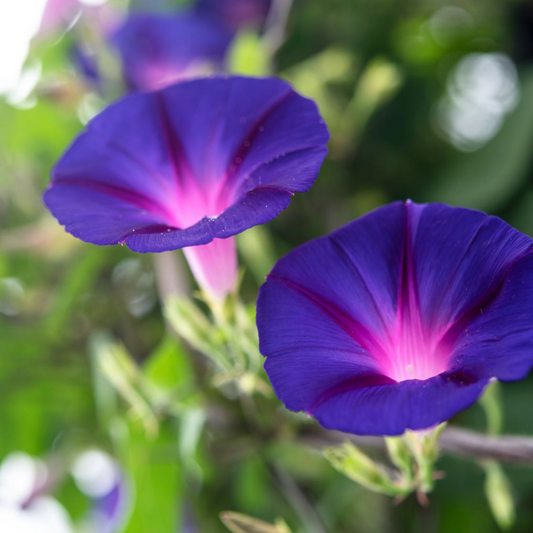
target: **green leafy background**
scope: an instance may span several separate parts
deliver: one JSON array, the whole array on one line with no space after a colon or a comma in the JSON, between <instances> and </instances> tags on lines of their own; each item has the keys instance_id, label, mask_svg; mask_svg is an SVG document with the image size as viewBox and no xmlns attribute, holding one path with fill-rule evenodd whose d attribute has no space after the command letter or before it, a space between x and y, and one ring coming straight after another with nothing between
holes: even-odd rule
<instances>
[{"instance_id":1,"label":"green leafy background","mask_svg":"<svg viewBox=\"0 0 533 533\"><path fill-rule=\"evenodd\" d=\"M96 445L116 455L127 474L133 496L126 533L166 533L185 530L186 521L199 532L226 532L218 513L231 509L272 523L281 516L293 532L321 532L299 497L303 497L328 532L386 533L401 532L485 533L499 530L484 493L485 469L475 462L445 456L438 464L447 476L438 483L429 507L422 508L413 497L395 505L387 497L367 492L331 468L317 449L297 443L296 432L316 427L312 421L285 413L275 398L258 395L256 421L246 416L246 407L213 385L207 360L166 332L151 256L135 255L126 248L88 246L63 233L40 202L52 166L80 129L85 108L103 105L96 95L91 95L68 60L77 28L59 39L34 42L29 59L43 61L43 85L62 87L54 92L38 87L29 106L12 106L0 97L0 459L15 450L66 461L75 451ZM241 261L245 268L242 289L244 300L253 304L259 283L276 259L295 246L334 229L384 203L408 197L418 202L439 201L487 210L533 236L533 50L530 32L533 16L519 1L361 0L297 0L288 22L286 41L272 59L254 33L240 34L231 53L231 70L257 76L272 71L292 82L299 91L316 99L332 133L330 154L312 191L295 197L292 206L271 223L243 234L239 239ZM455 64L468 53L509 53L519 72L520 100L492 141L470 153L462 153L435 131L434 114ZM504 432L533 435L532 380L502 385ZM511 531L533 532L533 469L505 466L516 505L516 520ZM446 39L436 41L427 23L444 6L466 11L474 22L466 29L450 28ZM87 503L68 477L57 488L57 496L75 518L84 514ZM483 410L476 406L456 417L454 424L485 431ZM174 397L175 416L161 417L152 399Z\"/></svg>"}]
</instances>

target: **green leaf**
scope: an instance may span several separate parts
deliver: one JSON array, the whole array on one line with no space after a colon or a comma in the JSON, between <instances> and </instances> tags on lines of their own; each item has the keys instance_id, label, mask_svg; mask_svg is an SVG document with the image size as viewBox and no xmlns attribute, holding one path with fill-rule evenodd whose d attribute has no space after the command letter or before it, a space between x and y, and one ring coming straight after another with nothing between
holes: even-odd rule
<instances>
[{"instance_id":1,"label":"green leaf","mask_svg":"<svg viewBox=\"0 0 533 533\"><path fill-rule=\"evenodd\" d=\"M173 420L162 426L157 438L150 438L139 424L126 422L120 419L116 423L113 432L119 457L129 475L132 488L132 514L128 525L124 533L167 533L178 530L184 495L184 473L180 463L177 444L177 428Z\"/></svg>"},{"instance_id":2,"label":"green leaf","mask_svg":"<svg viewBox=\"0 0 533 533\"><path fill-rule=\"evenodd\" d=\"M340 99L338 93L331 90L331 86L345 83L351 84L354 73L358 71L360 60L349 51L342 48L332 47L326 49L319 53L281 73L280 76L290 82L299 93L314 100L317 104L324 119L334 137L338 135L344 137L344 132L339 130L346 121L346 108L349 104L349 99Z\"/></svg>"},{"instance_id":3,"label":"green leaf","mask_svg":"<svg viewBox=\"0 0 533 533\"><path fill-rule=\"evenodd\" d=\"M291 533L291 531L285 523L284 521L278 521L276 525L272 525L257 519L235 512L227 511L220 514L220 517L222 521L227 528L234 533Z\"/></svg>"},{"instance_id":4,"label":"green leaf","mask_svg":"<svg viewBox=\"0 0 533 533\"><path fill-rule=\"evenodd\" d=\"M347 116L351 123L351 128L355 127L360 132L376 110L390 100L400 87L403 81L403 75L398 66L384 58L379 57L372 60L362 72L353 97L348 108L349 112Z\"/></svg>"},{"instance_id":5,"label":"green leaf","mask_svg":"<svg viewBox=\"0 0 533 533\"><path fill-rule=\"evenodd\" d=\"M276 260L275 246L272 237L267 229L263 226L255 226L237 236L237 241L239 252L243 259L246 265L254 275L258 283L264 283L266 275L270 272Z\"/></svg>"},{"instance_id":6,"label":"green leaf","mask_svg":"<svg viewBox=\"0 0 533 533\"><path fill-rule=\"evenodd\" d=\"M117 416L118 410L118 394L112 383L102 372L100 366L100 360L101 354L112 341L111 337L107 333L101 332L96 332L89 338L89 350L91 361L92 383L94 399L98 421L102 428L109 429L112 420Z\"/></svg>"},{"instance_id":7,"label":"green leaf","mask_svg":"<svg viewBox=\"0 0 533 533\"><path fill-rule=\"evenodd\" d=\"M147 360L144 365L143 372L145 378L162 391L170 391L174 389L179 385L190 380L193 376L193 371L189 357L184 348L177 340L168 336L160 344Z\"/></svg>"},{"instance_id":8,"label":"green leaf","mask_svg":"<svg viewBox=\"0 0 533 533\"><path fill-rule=\"evenodd\" d=\"M267 51L263 43L256 33L243 31L239 33L235 39L229 53L228 64L229 72L239 74L253 76L267 76L271 71L271 67Z\"/></svg>"},{"instance_id":9,"label":"green leaf","mask_svg":"<svg viewBox=\"0 0 533 533\"><path fill-rule=\"evenodd\" d=\"M93 342L93 351L96 371L108 380L119 394L131 407L131 414L143 424L147 433L152 436L156 436L159 430L158 420L151 405L143 393L143 377L140 369L122 344L115 342L103 335L99 335Z\"/></svg>"},{"instance_id":10,"label":"green leaf","mask_svg":"<svg viewBox=\"0 0 533 533\"><path fill-rule=\"evenodd\" d=\"M72 259L72 264L64 276L59 289L55 294L55 298L43 324L45 333L52 339L60 339L64 337L66 324L72 319L72 314L79 305L83 295L96 283L102 270L108 259L105 251L98 247L85 247L78 257Z\"/></svg>"},{"instance_id":11,"label":"green leaf","mask_svg":"<svg viewBox=\"0 0 533 533\"><path fill-rule=\"evenodd\" d=\"M0 132L0 139L3 149L7 150L9 154L38 157L47 165L51 165L72 140L73 136L79 132L81 125L75 114L69 109L64 109L52 102L41 98L35 107L23 110L12 108L0 102L0 121L2 125ZM48 172L49 168L43 166L42 171Z\"/></svg>"},{"instance_id":12,"label":"green leaf","mask_svg":"<svg viewBox=\"0 0 533 533\"><path fill-rule=\"evenodd\" d=\"M206 418L205 411L200 408L191 408L182 416L180 425L179 446L180 455L185 461L189 461L194 456L201 437Z\"/></svg>"},{"instance_id":13,"label":"green leaf","mask_svg":"<svg viewBox=\"0 0 533 533\"><path fill-rule=\"evenodd\" d=\"M500 385L496 380L488 385L480 400L480 404L484 411L487 419L487 427L489 435L497 435L501 433L503 425L503 410L501 389Z\"/></svg>"},{"instance_id":14,"label":"green leaf","mask_svg":"<svg viewBox=\"0 0 533 533\"><path fill-rule=\"evenodd\" d=\"M516 517L516 511L510 483L500 464L494 461L490 461L483 464L486 472L485 492L493 515L499 527L503 530L509 530L514 524Z\"/></svg>"}]
</instances>

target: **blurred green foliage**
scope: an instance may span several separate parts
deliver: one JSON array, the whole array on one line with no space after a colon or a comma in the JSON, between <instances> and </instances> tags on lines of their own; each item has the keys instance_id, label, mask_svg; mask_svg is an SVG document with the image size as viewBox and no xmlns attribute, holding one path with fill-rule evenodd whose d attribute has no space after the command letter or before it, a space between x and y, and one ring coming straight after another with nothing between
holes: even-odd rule
<instances>
[{"instance_id":1,"label":"blurred green foliage","mask_svg":"<svg viewBox=\"0 0 533 533\"><path fill-rule=\"evenodd\" d=\"M167 332L152 257L136 255L122 247L102 249L75 241L53 221L40 202L52 166L88 118L103 105L102 95L93 94L70 63L70 46L81 35L80 22L62 38L34 42L28 64L41 61L42 77L33 93L15 106L0 97L0 428L0 459L16 449L45 457L67 457L76 450L98 445L118 457L128 476L133 497L127 533L189 531L226 532L218 513L231 510L259 518L276 526L262 525L264 531L371 533L401 532L484 533L499 530L484 494L484 476L489 494L505 493L490 500L503 526L511 513L507 483L512 483L516 508L515 532L533 531L533 470L487 466L447 457L438 464L447 474L437 485L429 507L421 508L413 497L395 506L386 497L367 492L331 468L318 450L298 443L296 431L314 428L314 421L284 411L271 394L242 394L229 387L217 387L210 361ZM238 238L244 272L241 292L247 304L253 304L259 284L276 259L296 245L323 234L388 201L409 198L419 202L440 201L487 210L533 236L533 58L530 29L533 15L527 4L517 1L419 0L407 3L389 0L296 0L287 28L287 39L273 58L267 57L261 40L249 32L240 35L231 54L231 71L261 76L271 69L317 101L332 133L329 156L312 191L296 196L291 207L268 226L251 230ZM449 79L460 60L471 53L506 53L516 62L520 99L493 137L470 154L459 151L436 125L438 105L449 92ZM504 431L533 434L533 419L527 407L533 400L532 379L502 386ZM83 513L83 499L67 479L57 494L74 517ZM453 422L485 431L482 410L476 405ZM245 518L224 515L237 531Z\"/></svg>"}]
</instances>

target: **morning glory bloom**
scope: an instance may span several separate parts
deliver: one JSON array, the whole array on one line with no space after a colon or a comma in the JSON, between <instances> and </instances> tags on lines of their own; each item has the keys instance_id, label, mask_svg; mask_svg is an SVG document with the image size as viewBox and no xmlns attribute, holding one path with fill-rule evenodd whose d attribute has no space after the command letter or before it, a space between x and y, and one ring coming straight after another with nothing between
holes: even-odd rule
<instances>
[{"instance_id":1,"label":"morning glory bloom","mask_svg":"<svg viewBox=\"0 0 533 533\"><path fill-rule=\"evenodd\" d=\"M213 17L233 30L237 30L241 27L262 25L266 19L273 0L199 0L196 9L201 13Z\"/></svg>"},{"instance_id":2,"label":"morning glory bloom","mask_svg":"<svg viewBox=\"0 0 533 533\"><path fill-rule=\"evenodd\" d=\"M96 56L86 49L79 43L75 43L72 47L70 53L71 59L73 63L77 68L85 81L86 81L87 85L99 92L102 92L104 81L100 73L98 63Z\"/></svg>"},{"instance_id":3,"label":"morning glory bloom","mask_svg":"<svg viewBox=\"0 0 533 533\"><path fill-rule=\"evenodd\" d=\"M159 91L133 94L106 109L90 122L85 132L79 136L53 169L51 183L44 196L45 204L67 231L86 242L101 245L126 244L136 252L160 252L182 248L199 283L214 295L223 297L234 285L237 267L235 245L233 236L255 225L270 221L288 206L294 193L306 191L312 186L327 151L328 131L313 102L299 95L286 83L278 79L224 78L219 77L182 82Z\"/></svg>"},{"instance_id":4,"label":"morning glory bloom","mask_svg":"<svg viewBox=\"0 0 533 533\"><path fill-rule=\"evenodd\" d=\"M420 430L439 424L475 402L491 379L510 381L524 379L533 364L533 241L499 219L477 211L438 204L397 203L384 206L331 234L295 249L276 264L260 292L257 318L261 353L266 356L265 368L276 393L288 409L313 415L324 427L358 434L399 435L407 429Z\"/></svg>"},{"instance_id":5,"label":"morning glory bloom","mask_svg":"<svg viewBox=\"0 0 533 533\"><path fill-rule=\"evenodd\" d=\"M111 40L118 52L122 63L124 76L130 89L135 90L150 90L163 87L177 81L193 77L214 70L221 70L227 50L232 38L231 32L215 20L193 12L170 13L132 13L114 34Z\"/></svg>"},{"instance_id":6,"label":"morning glory bloom","mask_svg":"<svg viewBox=\"0 0 533 533\"><path fill-rule=\"evenodd\" d=\"M114 533L122 530L128 514L129 502L129 493L126 481L122 469L115 459L103 451L97 450L88 450L77 456L72 469L72 473L74 480L80 491L90 498L92 504L85 520L85 530L100 533Z\"/></svg>"},{"instance_id":7,"label":"morning glory bloom","mask_svg":"<svg viewBox=\"0 0 533 533\"><path fill-rule=\"evenodd\" d=\"M0 463L0 531L7 533L73 533L78 530L88 533L115 533L122 531L128 512L128 492L123 473L116 461L105 453L97 450L90 450L79 455L74 464L72 473L76 484L82 493L89 497L90 510L85 520L80 524L74 525L67 511L58 501L48 494L55 484L56 476L44 462L20 452L11 453Z\"/></svg>"}]
</instances>

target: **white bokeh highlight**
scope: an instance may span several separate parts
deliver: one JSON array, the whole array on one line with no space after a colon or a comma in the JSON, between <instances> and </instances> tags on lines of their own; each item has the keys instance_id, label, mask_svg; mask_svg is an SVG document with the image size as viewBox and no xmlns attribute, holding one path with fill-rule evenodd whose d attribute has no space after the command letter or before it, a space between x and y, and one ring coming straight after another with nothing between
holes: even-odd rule
<instances>
[{"instance_id":1,"label":"white bokeh highlight","mask_svg":"<svg viewBox=\"0 0 533 533\"><path fill-rule=\"evenodd\" d=\"M30 47L30 42L33 36L38 32L47 0L1 0L0 5L0 95L7 95L16 91Z\"/></svg>"},{"instance_id":2,"label":"white bokeh highlight","mask_svg":"<svg viewBox=\"0 0 533 533\"><path fill-rule=\"evenodd\" d=\"M115 461L110 456L103 452L98 450L90 450L81 454L76 460L72 469L72 475L78 487L83 493L92 498L100 498L110 493L117 484L120 477L120 473Z\"/></svg>"},{"instance_id":3,"label":"white bokeh highlight","mask_svg":"<svg viewBox=\"0 0 533 533\"><path fill-rule=\"evenodd\" d=\"M59 502L48 496L39 494L39 490L45 485L48 475L46 467L42 462L20 452L15 452L6 457L0 466L0 532L4 533L74 533L74 529L68 514Z\"/></svg>"},{"instance_id":4,"label":"white bokeh highlight","mask_svg":"<svg viewBox=\"0 0 533 533\"><path fill-rule=\"evenodd\" d=\"M473 151L480 148L496 135L501 128L506 117L517 105L520 95L519 82L516 68L512 60L503 53L476 53L465 56L457 65L450 75L447 84L447 92L437 106L436 119L437 128L454 146L463 151Z\"/></svg>"}]
</instances>

